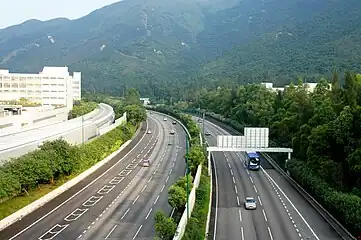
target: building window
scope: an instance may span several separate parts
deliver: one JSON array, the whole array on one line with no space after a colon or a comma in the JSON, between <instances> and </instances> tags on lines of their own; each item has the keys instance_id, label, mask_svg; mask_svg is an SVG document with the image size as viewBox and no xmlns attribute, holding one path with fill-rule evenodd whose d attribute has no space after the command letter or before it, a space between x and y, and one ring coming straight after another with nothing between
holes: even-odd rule
<instances>
[{"instance_id":1,"label":"building window","mask_svg":"<svg viewBox=\"0 0 361 240\"><path fill-rule=\"evenodd\" d=\"M46 80L50 78L48 77L43 77L43 79L47 79Z\"/></svg>"},{"instance_id":2,"label":"building window","mask_svg":"<svg viewBox=\"0 0 361 240\"><path fill-rule=\"evenodd\" d=\"M43 84L43 86L49 86L49 84Z\"/></svg>"},{"instance_id":3,"label":"building window","mask_svg":"<svg viewBox=\"0 0 361 240\"><path fill-rule=\"evenodd\" d=\"M57 84L51 84L51 86L57 86Z\"/></svg>"},{"instance_id":4,"label":"building window","mask_svg":"<svg viewBox=\"0 0 361 240\"><path fill-rule=\"evenodd\" d=\"M4 83L4 88L10 88L10 83Z\"/></svg>"},{"instance_id":5,"label":"building window","mask_svg":"<svg viewBox=\"0 0 361 240\"><path fill-rule=\"evenodd\" d=\"M20 83L20 86L18 87L22 88L26 88L26 84L24 83Z\"/></svg>"},{"instance_id":6,"label":"building window","mask_svg":"<svg viewBox=\"0 0 361 240\"><path fill-rule=\"evenodd\" d=\"M25 90L20 90L20 92L25 92Z\"/></svg>"},{"instance_id":7,"label":"building window","mask_svg":"<svg viewBox=\"0 0 361 240\"><path fill-rule=\"evenodd\" d=\"M19 77L19 80L26 80L26 77Z\"/></svg>"},{"instance_id":8,"label":"building window","mask_svg":"<svg viewBox=\"0 0 361 240\"><path fill-rule=\"evenodd\" d=\"M13 76L12 75L11 80L15 81L13 80L16 80L17 82L18 78L19 77Z\"/></svg>"},{"instance_id":9,"label":"building window","mask_svg":"<svg viewBox=\"0 0 361 240\"><path fill-rule=\"evenodd\" d=\"M4 76L3 79L5 80L9 80L11 78L8 76Z\"/></svg>"},{"instance_id":10,"label":"building window","mask_svg":"<svg viewBox=\"0 0 361 240\"><path fill-rule=\"evenodd\" d=\"M64 84L58 84L58 86L60 86L64 87Z\"/></svg>"},{"instance_id":11,"label":"building window","mask_svg":"<svg viewBox=\"0 0 361 240\"><path fill-rule=\"evenodd\" d=\"M18 88L18 84L16 83L12 83L11 86L13 88Z\"/></svg>"},{"instance_id":12,"label":"building window","mask_svg":"<svg viewBox=\"0 0 361 240\"><path fill-rule=\"evenodd\" d=\"M49 92L49 90L43 90L43 92Z\"/></svg>"},{"instance_id":13,"label":"building window","mask_svg":"<svg viewBox=\"0 0 361 240\"><path fill-rule=\"evenodd\" d=\"M12 92L18 92L18 90L12 90Z\"/></svg>"}]
</instances>

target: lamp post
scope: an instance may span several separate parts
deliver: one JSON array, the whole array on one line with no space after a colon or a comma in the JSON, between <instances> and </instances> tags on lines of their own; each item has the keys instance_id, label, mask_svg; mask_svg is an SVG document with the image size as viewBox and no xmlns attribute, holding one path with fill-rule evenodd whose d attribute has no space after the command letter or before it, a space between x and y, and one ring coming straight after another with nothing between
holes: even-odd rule
<instances>
[{"instance_id":1,"label":"lamp post","mask_svg":"<svg viewBox=\"0 0 361 240\"><path fill-rule=\"evenodd\" d=\"M186 163L186 183L187 181L186 188L187 202L186 206L187 210L187 219L189 219L189 178L188 174L189 176L189 172L188 155L188 136L186 132L186 157L185 155Z\"/></svg>"},{"instance_id":2,"label":"lamp post","mask_svg":"<svg viewBox=\"0 0 361 240\"><path fill-rule=\"evenodd\" d=\"M84 116L83 114L81 119L82 121L81 120L82 133L82 144L84 144Z\"/></svg>"}]
</instances>

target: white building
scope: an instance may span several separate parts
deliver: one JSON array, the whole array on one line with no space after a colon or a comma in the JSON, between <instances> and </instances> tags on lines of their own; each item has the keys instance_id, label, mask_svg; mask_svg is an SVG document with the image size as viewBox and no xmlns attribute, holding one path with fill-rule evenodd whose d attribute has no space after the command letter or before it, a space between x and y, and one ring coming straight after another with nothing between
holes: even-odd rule
<instances>
[{"instance_id":1,"label":"white building","mask_svg":"<svg viewBox=\"0 0 361 240\"><path fill-rule=\"evenodd\" d=\"M143 103L144 107L145 106L150 104L150 102L149 98L140 98L140 99Z\"/></svg>"},{"instance_id":2,"label":"white building","mask_svg":"<svg viewBox=\"0 0 361 240\"><path fill-rule=\"evenodd\" d=\"M311 93L314 91L318 83L303 83L303 86L306 86L307 91ZM274 91L284 91L284 88L275 88L273 87L273 83L267 83L265 82L260 84L264 85L267 89L270 89ZM285 88L288 88L289 86L290 85L286 85ZM332 84L329 84L329 85L331 89ZM296 85L295 87L297 87Z\"/></svg>"},{"instance_id":3,"label":"white building","mask_svg":"<svg viewBox=\"0 0 361 240\"><path fill-rule=\"evenodd\" d=\"M17 100L21 98L25 98L33 102L37 102L44 106L65 106L70 110L73 106L73 100L80 100L81 96L81 72L74 72L73 76L69 75L68 67L44 67L42 71L38 74L10 73L9 70L0 70L0 101L6 101Z\"/></svg>"}]
</instances>

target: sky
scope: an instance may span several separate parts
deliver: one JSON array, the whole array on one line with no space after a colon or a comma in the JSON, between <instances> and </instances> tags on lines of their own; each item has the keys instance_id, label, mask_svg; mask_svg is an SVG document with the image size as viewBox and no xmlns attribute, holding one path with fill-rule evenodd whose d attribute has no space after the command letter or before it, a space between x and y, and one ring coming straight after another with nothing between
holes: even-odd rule
<instances>
[{"instance_id":1,"label":"sky","mask_svg":"<svg viewBox=\"0 0 361 240\"><path fill-rule=\"evenodd\" d=\"M47 20L60 17L65 17L70 19L74 19L79 18L86 15L95 10L102 7L119 1L120 0L0 0L1 17L0 18L0 29L13 25L19 24L25 21L30 19Z\"/></svg>"}]
</instances>

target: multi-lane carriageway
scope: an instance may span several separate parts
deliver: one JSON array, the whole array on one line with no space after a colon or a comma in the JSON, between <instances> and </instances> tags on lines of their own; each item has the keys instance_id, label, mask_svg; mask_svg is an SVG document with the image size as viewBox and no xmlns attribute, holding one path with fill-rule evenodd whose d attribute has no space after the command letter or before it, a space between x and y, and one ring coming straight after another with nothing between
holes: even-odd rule
<instances>
[{"instance_id":1,"label":"multi-lane carriageway","mask_svg":"<svg viewBox=\"0 0 361 240\"><path fill-rule=\"evenodd\" d=\"M26 217L0 232L0 239L20 239L29 240L36 239L40 240L55 239L153 239L155 235L154 228L154 213L160 209L170 215L172 210L167 201L167 190L185 171L185 163L183 159L185 152L185 132L179 125L172 125L170 121L163 121L163 117L157 114L148 115L147 125L142 130L138 137L134 140L129 148L122 152L97 172L71 189ZM146 168L138 165L144 159L152 159L151 167ZM171 129L176 131L175 136L168 136ZM145 134L150 128L153 134ZM173 144L168 145L169 141Z\"/></svg>"},{"instance_id":2,"label":"multi-lane carriageway","mask_svg":"<svg viewBox=\"0 0 361 240\"><path fill-rule=\"evenodd\" d=\"M244 166L244 156L242 153L228 152L215 152L213 155L213 197L213 202L211 215L210 230L208 239L217 240L228 240L232 239L249 240L336 240L341 239L335 232L324 220L291 185L270 166L266 161L262 161L262 169L259 171L248 171ZM216 135L229 135L229 133L220 127L210 122L205 121L205 130L212 134L206 139L210 146L216 146ZM243 206L245 196L254 196L259 204L257 210L246 210Z\"/></svg>"}]
</instances>

